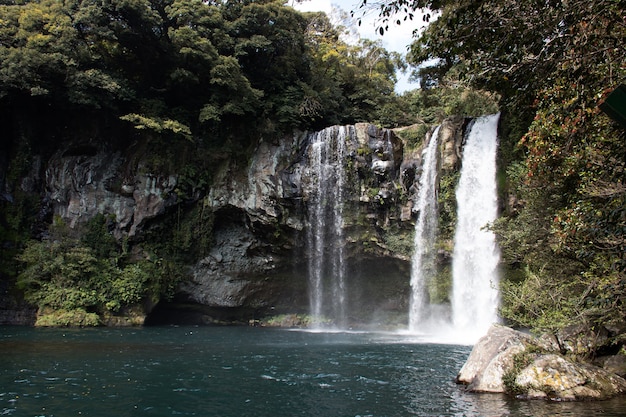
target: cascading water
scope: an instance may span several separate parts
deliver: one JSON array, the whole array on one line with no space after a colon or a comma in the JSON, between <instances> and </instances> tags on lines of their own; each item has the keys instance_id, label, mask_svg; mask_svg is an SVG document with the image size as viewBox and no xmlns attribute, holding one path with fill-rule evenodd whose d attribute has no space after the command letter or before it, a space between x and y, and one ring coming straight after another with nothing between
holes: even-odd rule
<instances>
[{"instance_id":1,"label":"cascading water","mask_svg":"<svg viewBox=\"0 0 626 417\"><path fill-rule=\"evenodd\" d=\"M319 327L325 319L332 321L336 327L344 328L346 324L346 301L343 218L344 192L346 177L345 165L346 145L348 138L354 137L353 126L333 126L312 135L310 139L310 167L315 185L313 192L309 199L309 209L307 235L307 245L310 255L308 267L310 312Z\"/></svg>"},{"instance_id":2,"label":"cascading water","mask_svg":"<svg viewBox=\"0 0 626 417\"><path fill-rule=\"evenodd\" d=\"M412 289L410 302L409 321L409 331L414 332L418 331L425 322L429 313L427 290L427 282L433 275L435 271L435 251L434 247L437 231L437 198L436 194L437 184L437 150L439 127L432 133L428 146L422 153L422 175L420 176L417 200L413 207L413 211L418 213L415 225L414 246L414 252L412 258L411 279L410 283Z\"/></svg>"},{"instance_id":3,"label":"cascading water","mask_svg":"<svg viewBox=\"0 0 626 417\"><path fill-rule=\"evenodd\" d=\"M497 129L499 114L477 118L471 128L464 147L461 174L456 193L457 203L457 224L455 233L453 259L453 281L452 308L454 329L468 341L472 343L485 334L491 324L498 320L497 311L499 300L497 267L499 260L499 253L494 234L484 228L496 219L498 214L496 176Z\"/></svg>"},{"instance_id":4,"label":"cascading water","mask_svg":"<svg viewBox=\"0 0 626 417\"><path fill-rule=\"evenodd\" d=\"M497 309L499 300L497 267L499 260L499 253L494 234L484 228L497 218L496 158L498 114L477 118L470 128L463 151L462 167L456 193L457 207L457 223L455 232L452 269L451 317L447 309L429 303L427 285L436 272L435 249L437 230L437 142L439 130L435 130L423 155L422 173L419 182L418 199L413 209L418 212L415 228L414 251L412 259L411 284L412 291L409 315L409 332L427 334L435 340L467 344L475 343L497 319Z\"/></svg>"}]
</instances>

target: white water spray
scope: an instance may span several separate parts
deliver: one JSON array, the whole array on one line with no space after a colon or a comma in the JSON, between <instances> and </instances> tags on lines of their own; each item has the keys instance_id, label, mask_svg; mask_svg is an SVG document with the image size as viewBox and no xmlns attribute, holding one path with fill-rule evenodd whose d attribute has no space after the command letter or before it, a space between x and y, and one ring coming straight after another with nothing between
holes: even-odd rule
<instances>
[{"instance_id":1,"label":"white water spray","mask_svg":"<svg viewBox=\"0 0 626 417\"><path fill-rule=\"evenodd\" d=\"M484 228L497 218L496 158L497 144L497 129L499 114L477 118L469 133L463 152L461 175L456 193L457 203L457 223L454 242L453 263L453 294L452 298L453 326L456 332L469 342L473 343L486 333L491 324L498 320L497 311L499 300L497 267L499 262L499 253L494 234Z\"/></svg>"},{"instance_id":2,"label":"white water spray","mask_svg":"<svg viewBox=\"0 0 626 417\"><path fill-rule=\"evenodd\" d=\"M412 258L411 279L410 283L412 289L410 302L409 321L409 332L417 332L429 315L427 288L428 280L435 274L435 241L437 233L437 224L438 220L437 213L437 158L439 127L432 133L428 146L422 153L422 173L420 177L417 200L412 210L418 213L415 225L414 246L414 252Z\"/></svg>"},{"instance_id":3,"label":"white water spray","mask_svg":"<svg viewBox=\"0 0 626 417\"><path fill-rule=\"evenodd\" d=\"M323 319L330 319L337 327L346 327L346 298L343 219L344 191L346 181L345 160L347 138L354 137L353 126L334 126L315 133L310 140L310 166L315 183L314 193L310 196L309 207L309 226L307 230L307 245L310 255L308 267L309 285L310 313L319 325Z\"/></svg>"}]
</instances>

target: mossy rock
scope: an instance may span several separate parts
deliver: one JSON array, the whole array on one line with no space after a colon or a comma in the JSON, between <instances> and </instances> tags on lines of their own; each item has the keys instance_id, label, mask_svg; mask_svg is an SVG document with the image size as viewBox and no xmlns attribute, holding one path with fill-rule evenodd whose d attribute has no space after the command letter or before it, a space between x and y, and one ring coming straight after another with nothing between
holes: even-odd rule
<instances>
[{"instance_id":1,"label":"mossy rock","mask_svg":"<svg viewBox=\"0 0 626 417\"><path fill-rule=\"evenodd\" d=\"M329 320L317 318L307 314L282 314L261 319L259 325L262 327L296 328L307 328L317 324L329 324Z\"/></svg>"},{"instance_id":2,"label":"mossy rock","mask_svg":"<svg viewBox=\"0 0 626 417\"><path fill-rule=\"evenodd\" d=\"M95 327L101 325L100 317L95 313L89 313L82 309L62 310L54 310L46 309L38 313L35 325L37 327Z\"/></svg>"}]
</instances>

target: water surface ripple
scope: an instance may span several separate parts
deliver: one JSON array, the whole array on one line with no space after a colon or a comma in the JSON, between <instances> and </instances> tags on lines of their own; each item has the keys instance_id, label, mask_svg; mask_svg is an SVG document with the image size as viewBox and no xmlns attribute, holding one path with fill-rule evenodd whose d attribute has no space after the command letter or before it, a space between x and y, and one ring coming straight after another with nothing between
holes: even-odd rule
<instances>
[{"instance_id":1,"label":"water surface ripple","mask_svg":"<svg viewBox=\"0 0 626 417\"><path fill-rule=\"evenodd\" d=\"M452 381L470 352L470 347L424 343L412 336L377 333L315 333L256 328L170 327L127 329L38 329L0 326L0 415L15 416L238 416L540 416L620 416L626 414L626 402L622 399L593 403L560 403L512 401L505 396L469 394Z\"/></svg>"}]
</instances>

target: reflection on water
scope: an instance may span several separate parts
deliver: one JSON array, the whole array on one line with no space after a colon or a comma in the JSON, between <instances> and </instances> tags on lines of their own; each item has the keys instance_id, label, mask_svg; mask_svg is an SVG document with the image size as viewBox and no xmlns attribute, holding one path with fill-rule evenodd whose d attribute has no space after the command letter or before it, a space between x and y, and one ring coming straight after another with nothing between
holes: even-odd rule
<instances>
[{"instance_id":1,"label":"reflection on water","mask_svg":"<svg viewBox=\"0 0 626 417\"><path fill-rule=\"evenodd\" d=\"M501 395L467 393L452 381L470 352L470 347L422 343L403 335L376 333L316 333L247 328L213 328L177 327L130 329L92 329L76 330L13 328L2 327L0 331L0 415L21 416L166 416L170 415L223 416L568 416L620 416L626 414L626 402L622 399L593 403L560 403L517 401Z\"/></svg>"}]
</instances>

